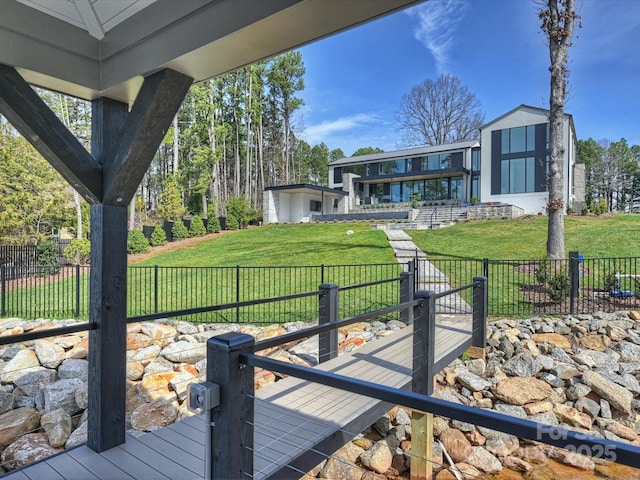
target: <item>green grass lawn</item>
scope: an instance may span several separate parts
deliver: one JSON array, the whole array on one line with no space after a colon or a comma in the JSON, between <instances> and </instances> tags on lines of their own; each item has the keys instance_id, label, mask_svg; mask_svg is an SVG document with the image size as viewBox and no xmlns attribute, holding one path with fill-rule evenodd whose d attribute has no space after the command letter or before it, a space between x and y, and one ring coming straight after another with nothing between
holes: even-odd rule
<instances>
[{"instance_id":1,"label":"green grass lawn","mask_svg":"<svg viewBox=\"0 0 640 480\"><path fill-rule=\"evenodd\" d=\"M537 259L545 257L548 218L540 215L518 220L493 220L473 222L463 222L451 227L432 231L407 231L412 237L417 246L427 253L428 257L449 258L488 258L494 260L529 259ZM587 258L631 257L640 255L640 214L620 214L609 218L582 216L569 216L565 218L565 248L568 256L569 251L578 251Z\"/></svg>"},{"instance_id":2,"label":"green grass lawn","mask_svg":"<svg viewBox=\"0 0 640 480\"><path fill-rule=\"evenodd\" d=\"M395 276L401 272L383 231L372 230L369 222L266 226L229 233L181 250L161 253L130 267L128 284L129 316L166 311L313 291L323 282L345 286ZM460 223L452 227L433 231L407 231L431 260L442 259L437 265L455 285L468 283L473 276L482 274L481 263L455 262L462 259L519 260L541 260L545 253L547 218L534 216L518 220L496 220ZM640 267L633 259L625 262L598 261L589 259L639 256L640 215L627 214L605 218L573 216L566 218L565 251L577 250L585 256L585 282L590 282L594 288L604 288L604 278L613 272L640 273ZM62 317L72 316L76 306L76 283L74 277L63 280L49 281L47 285L6 292L7 305L30 309L29 316ZM517 264L504 268L492 263L489 270L493 288L490 294L490 304L513 304L514 311L520 311L528 304L520 295L521 288L532 283L532 269L527 273L516 272ZM370 288L367 292L361 291L344 304L349 313L393 303L393 295L386 290ZM81 292L78 299L82 318L87 318L88 277L84 274L80 278ZM242 318L254 318L263 314L246 307ZM390 266L378 269L357 267L364 264ZM302 303L290 303L289 311L300 310ZM223 315L225 320L236 320L238 312ZM57 312L51 312L50 302L59 306ZM278 267L264 271L254 267ZM7 316L22 314L7 310ZM354 265L344 269L337 265Z\"/></svg>"},{"instance_id":3,"label":"green grass lawn","mask_svg":"<svg viewBox=\"0 0 640 480\"><path fill-rule=\"evenodd\" d=\"M274 266L359 264L368 263L394 263L395 259L393 252L390 248L384 232L372 230L370 224L331 223L333 224L306 224L267 226L234 232L184 250L158 255L135 265L184 266ZM347 234L348 230L355 233Z\"/></svg>"}]
</instances>

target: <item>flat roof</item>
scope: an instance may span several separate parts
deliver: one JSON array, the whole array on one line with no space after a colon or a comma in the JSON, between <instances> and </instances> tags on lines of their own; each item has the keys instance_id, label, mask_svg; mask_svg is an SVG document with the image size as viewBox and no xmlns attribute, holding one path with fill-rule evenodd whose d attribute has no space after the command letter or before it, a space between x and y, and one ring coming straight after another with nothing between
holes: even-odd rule
<instances>
[{"instance_id":1,"label":"flat roof","mask_svg":"<svg viewBox=\"0 0 640 480\"><path fill-rule=\"evenodd\" d=\"M338 189L334 189L322 186L315 185L309 184L294 184L292 185L275 186L269 187L265 187L265 191L269 190L278 191L287 191L287 193L303 193L320 192L335 196L345 196L349 193Z\"/></svg>"},{"instance_id":2,"label":"flat roof","mask_svg":"<svg viewBox=\"0 0 640 480\"><path fill-rule=\"evenodd\" d=\"M349 164L355 164L376 161L390 160L411 157L419 156L427 154L442 153L457 150L465 149L480 146L479 140L473 140L471 141L459 142L434 146L424 146L387 152L366 155L347 157L339 159L329 163L330 166Z\"/></svg>"}]
</instances>

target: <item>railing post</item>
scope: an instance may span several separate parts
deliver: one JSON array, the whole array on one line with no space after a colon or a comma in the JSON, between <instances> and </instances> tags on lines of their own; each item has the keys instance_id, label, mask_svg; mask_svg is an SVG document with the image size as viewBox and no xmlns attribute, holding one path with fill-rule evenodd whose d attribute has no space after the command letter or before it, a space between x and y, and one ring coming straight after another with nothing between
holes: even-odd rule
<instances>
[{"instance_id":1,"label":"railing post","mask_svg":"<svg viewBox=\"0 0 640 480\"><path fill-rule=\"evenodd\" d=\"M488 258L484 258L483 261L483 272L482 276L486 277L488 280L489 274L489 260Z\"/></svg>"},{"instance_id":2,"label":"railing post","mask_svg":"<svg viewBox=\"0 0 640 480\"><path fill-rule=\"evenodd\" d=\"M1 315L4 317L6 314L6 296L5 298L6 290L6 265L2 264L0 267L0 280L1 288L0 297L1 295L0 302L1 306L0 307L1 311Z\"/></svg>"},{"instance_id":3,"label":"railing post","mask_svg":"<svg viewBox=\"0 0 640 480\"><path fill-rule=\"evenodd\" d=\"M413 358L412 392L431 396L433 392L435 352L435 319L436 303L433 291L417 291L414 298L421 301L414 313ZM410 468L410 478L431 480L433 476L432 462L433 454L433 414L420 412L415 410L412 413L412 454Z\"/></svg>"},{"instance_id":4,"label":"railing post","mask_svg":"<svg viewBox=\"0 0 640 480\"><path fill-rule=\"evenodd\" d=\"M474 286L473 287L473 306L472 335L472 346L485 349L486 344L486 326L488 313L487 302L487 278L482 276L473 277Z\"/></svg>"},{"instance_id":5,"label":"railing post","mask_svg":"<svg viewBox=\"0 0 640 480\"><path fill-rule=\"evenodd\" d=\"M404 272L400 273L399 296L400 303L408 302L412 300L414 291L414 274L411 268L409 272ZM413 309L408 308L400 312L400 320L407 325L413 324Z\"/></svg>"},{"instance_id":6,"label":"railing post","mask_svg":"<svg viewBox=\"0 0 640 480\"><path fill-rule=\"evenodd\" d=\"M580 280L579 275L579 251L570 251L569 254L570 280L570 314L573 315L575 308L575 300L579 295Z\"/></svg>"},{"instance_id":7,"label":"railing post","mask_svg":"<svg viewBox=\"0 0 640 480\"><path fill-rule=\"evenodd\" d=\"M326 324L338 320L339 295L339 289L337 284L322 284L319 288L320 292L319 297L319 324ZM322 363L333 358L337 358L338 348L338 332L336 328L319 334L319 363Z\"/></svg>"},{"instance_id":8,"label":"railing post","mask_svg":"<svg viewBox=\"0 0 640 480\"><path fill-rule=\"evenodd\" d=\"M80 265L76 263L75 270L75 277L76 289L75 294L76 292L75 301L75 307L76 319L80 319Z\"/></svg>"},{"instance_id":9,"label":"railing post","mask_svg":"<svg viewBox=\"0 0 640 480\"><path fill-rule=\"evenodd\" d=\"M238 264L236 267L236 303L240 303L240 267ZM236 307L236 323L239 323L240 319L239 318L240 313L239 311L239 307Z\"/></svg>"},{"instance_id":10,"label":"railing post","mask_svg":"<svg viewBox=\"0 0 640 480\"><path fill-rule=\"evenodd\" d=\"M413 341L414 345L413 364L412 391L418 393L429 395L433 394L433 386L435 355L435 324L436 300L432 291L416 291L414 298L421 301L414 313L414 326Z\"/></svg>"},{"instance_id":11,"label":"railing post","mask_svg":"<svg viewBox=\"0 0 640 480\"><path fill-rule=\"evenodd\" d=\"M158 308L158 299L159 301L158 293L159 289L158 282L159 269L158 265L154 265L154 270L154 313L158 313L159 309Z\"/></svg>"},{"instance_id":12,"label":"railing post","mask_svg":"<svg viewBox=\"0 0 640 480\"><path fill-rule=\"evenodd\" d=\"M240 363L239 359L240 353L254 353L255 340L251 335L230 332L209 339L207 343L207 381L220 386L220 405L211 410L211 422L216 430L207 453L205 479L223 479L252 477L253 471L254 376L252 367Z\"/></svg>"}]
</instances>

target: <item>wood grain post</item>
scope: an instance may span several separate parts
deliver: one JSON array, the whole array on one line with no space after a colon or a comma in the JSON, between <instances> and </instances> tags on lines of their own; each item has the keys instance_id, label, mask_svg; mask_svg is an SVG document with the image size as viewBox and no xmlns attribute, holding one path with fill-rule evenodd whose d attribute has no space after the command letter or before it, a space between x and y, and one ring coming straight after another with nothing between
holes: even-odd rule
<instances>
[{"instance_id":1,"label":"wood grain post","mask_svg":"<svg viewBox=\"0 0 640 480\"><path fill-rule=\"evenodd\" d=\"M220 480L224 479L249 478L253 477L253 438L254 408L254 368L240 363L239 359L240 353L254 353L255 339L250 335L231 332L208 339L207 345L207 381L220 385L220 405L212 410L212 422L215 427L210 453L212 462L212 479Z\"/></svg>"},{"instance_id":2,"label":"wood grain post","mask_svg":"<svg viewBox=\"0 0 640 480\"><path fill-rule=\"evenodd\" d=\"M414 275L412 271L407 272L402 272L400 275L400 287L399 298L401 304L412 300L414 292ZM404 322L407 326L413 324L413 308L408 308L400 312L400 320Z\"/></svg>"},{"instance_id":3,"label":"wood grain post","mask_svg":"<svg viewBox=\"0 0 640 480\"><path fill-rule=\"evenodd\" d=\"M339 287L335 284L322 284L319 288L320 292L319 297L319 324L326 324L338 320L339 295ZM333 358L336 358L338 353L338 332L336 328L319 334L319 363L322 363Z\"/></svg>"},{"instance_id":4,"label":"wood grain post","mask_svg":"<svg viewBox=\"0 0 640 480\"><path fill-rule=\"evenodd\" d=\"M101 452L125 442L126 352L127 234L127 208L101 205L91 205L91 245L90 300L89 319L97 328L89 332L89 387L88 430L87 445L97 452Z\"/></svg>"},{"instance_id":5,"label":"wood grain post","mask_svg":"<svg viewBox=\"0 0 640 480\"><path fill-rule=\"evenodd\" d=\"M435 322L436 300L431 291L419 291L415 293L415 298L421 300L421 304L417 306L414 315L414 341L412 391L419 394L431 395L433 391L435 352ZM433 476L432 460L433 456L433 414L424 412L412 411L412 451L410 471L410 480L431 480Z\"/></svg>"},{"instance_id":6,"label":"wood grain post","mask_svg":"<svg viewBox=\"0 0 640 480\"><path fill-rule=\"evenodd\" d=\"M91 205L91 255L89 320L98 327L89 333L89 369L88 446L99 453L125 442L126 354L127 232L127 200L122 200L121 205L111 206L102 203ZM92 102L92 153L101 166L117 143L128 116L128 104L100 97Z\"/></svg>"},{"instance_id":7,"label":"wood grain post","mask_svg":"<svg viewBox=\"0 0 640 480\"><path fill-rule=\"evenodd\" d=\"M478 276L473 278L474 285L473 290L473 300L472 343L473 347L484 349L486 345L486 329L488 312L487 297L488 293L487 288L487 278L483 276Z\"/></svg>"}]
</instances>

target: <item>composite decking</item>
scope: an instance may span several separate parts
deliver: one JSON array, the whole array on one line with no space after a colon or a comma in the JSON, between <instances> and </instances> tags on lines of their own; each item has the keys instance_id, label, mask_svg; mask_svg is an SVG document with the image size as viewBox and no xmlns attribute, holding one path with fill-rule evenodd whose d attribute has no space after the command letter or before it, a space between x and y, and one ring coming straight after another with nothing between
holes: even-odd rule
<instances>
[{"instance_id":1,"label":"composite decking","mask_svg":"<svg viewBox=\"0 0 640 480\"><path fill-rule=\"evenodd\" d=\"M288 377L255 392L254 443L254 479L273 478L298 478L375 421L393 406L374 399L294 378ZM159 430L135 437L127 434L126 443L99 454L84 446L69 450L43 461L2 476L12 480L51 480L186 479L202 479L204 474L204 416L194 416ZM405 328L322 364L315 368L403 389L410 388L413 357L413 328ZM471 315L437 315L434 371L439 371L471 346Z\"/></svg>"}]
</instances>

